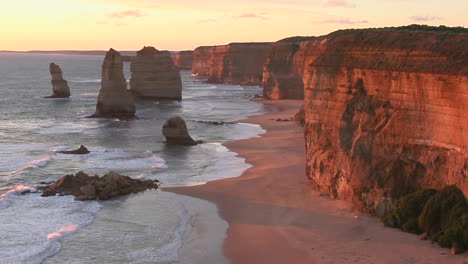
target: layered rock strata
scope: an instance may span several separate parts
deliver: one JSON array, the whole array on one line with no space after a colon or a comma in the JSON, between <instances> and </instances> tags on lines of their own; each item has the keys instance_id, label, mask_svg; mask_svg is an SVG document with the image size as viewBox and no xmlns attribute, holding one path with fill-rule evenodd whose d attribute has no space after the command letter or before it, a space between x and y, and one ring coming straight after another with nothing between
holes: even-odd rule
<instances>
[{"instance_id":1,"label":"layered rock strata","mask_svg":"<svg viewBox=\"0 0 468 264\"><path fill-rule=\"evenodd\" d=\"M203 46L196 48L193 52L192 74L198 76L209 76L210 74L211 64L213 53L214 46Z\"/></svg>"},{"instance_id":2,"label":"layered rock strata","mask_svg":"<svg viewBox=\"0 0 468 264\"><path fill-rule=\"evenodd\" d=\"M67 81L63 79L63 73L59 65L52 63L51 62L49 67L52 78L51 83L52 83L53 93L51 96L47 96L46 98L66 98L70 97L70 89Z\"/></svg>"},{"instance_id":3,"label":"layered rock strata","mask_svg":"<svg viewBox=\"0 0 468 264\"><path fill-rule=\"evenodd\" d=\"M221 83L247 85L261 85L262 79L263 66L271 49L271 43L231 43L231 44L220 46L215 46L212 50L211 63L208 82L213 83Z\"/></svg>"},{"instance_id":4,"label":"layered rock strata","mask_svg":"<svg viewBox=\"0 0 468 264\"><path fill-rule=\"evenodd\" d=\"M131 70L132 74L130 82L131 87L131 91L137 98L158 99L173 99L178 100L182 99L182 84L180 74L173 61L169 52L165 52L159 51L153 47L144 47L143 49L137 52L137 56L131 61Z\"/></svg>"},{"instance_id":5,"label":"layered rock strata","mask_svg":"<svg viewBox=\"0 0 468 264\"><path fill-rule=\"evenodd\" d=\"M190 70L192 69L193 57L193 51L187 50L189 51L181 51L176 53L175 58L175 64L177 68L185 70Z\"/></svg>"},{"instance_id":6,"label":"layered rock strata","mask_svg":"<svg viewBox=\"0 0 468 264\"><path fill-rule=\"evenodd\" d=\"M127 88L127 84L123 74L123 65L122 58L119 52L115 51L114 49L110 49L106 55L102 67L102 73L101 88L99 92L96 108L96 112L91 117L117 118L122 119L132 119L136 118L135 114L136 110L134 99L131 93Z\"/></svg>"},{"instance_id":7,"label":"layered rock strata","mask_svg":"<svg viewBox=\"0 0 468 264\"><path fill-rule=\"evenodd\" d=\"M307 155L306 168L309 179L317 190L330 193L332 197L352 201L359 209L380 215L391 208L396 198L420 188L440 189L448 185L456 185L467 197L468 189L468 35L439 32L424 32L401 30L387 30L371 29L341 31L301 43L300 50L304 55L305 69L303 79L305 94L304 104L306 149Z\"/></svg>"},{"instance_id":8,"label":"layered rock strata","mask_svg":"<svg viewBox=\"0 0 468 264\"><path fill-rule=\"evenodd\" d=\"M273 44L271 51L266 60L263 70L263 77L262 82L263 94L265 98L274 100L285 99L304 99L304 87L302 78L304 73L304 50L300 50L300 44L305 41L315 39L312 37L293 37L291 38L283 39Z\"/></svg>"}]
</instances>

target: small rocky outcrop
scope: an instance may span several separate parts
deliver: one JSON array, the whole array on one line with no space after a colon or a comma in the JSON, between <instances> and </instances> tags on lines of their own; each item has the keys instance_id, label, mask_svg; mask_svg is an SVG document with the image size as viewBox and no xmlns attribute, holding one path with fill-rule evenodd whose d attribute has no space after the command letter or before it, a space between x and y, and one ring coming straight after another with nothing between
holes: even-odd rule
<instances>
[{"instance_id":1,"label":"small rocky outcrop","mask_svg":"<svg viewBox=\"0 0 468 264\"><path fill-rule=\"evenodd\" d=\"M65 154L82 155L88 154L91 152L83 145L81 145L78 149L67 151L58 151L57 153Z\"/></svg>"},{"instance_id":2,"label":"small rocky outcrop","mask_svg":"<svg viewBox=\"0 0 468 264\"><path fill-rule=\"evenodd\" d=\"M102 75L101 88L98 97L98 101L96 107L96 112L91 117L115 118L127 120L136 118L135 114L136 110L134 99L131 93L127 88L127 84L123 74L123 65L122 58L119 52L115 51L114 49L110 49L106 55L102 67Z\"/></svg>"},{"instance_id":3,"label":"small rocky outcrop","mask_svg":"<svg viewBox=\"0 0 468 264\"><path fill-rule=\"evenodd\" d=\"M47 186L38 188L42 193L43 197L59 195L71 195L75 196L77 200L107 200L119 196L144 191L148 189L158 189L158 181L133 179L127 176L121 175L112 171L101 177L96 175L92 176L80 171L75 175L67 175L61 178L57 181Z\"/></svg>"},{"instance_id":4,"label":"small rocky outcrop","mask_svg":"<svg viewBox=\"0 0 468 264\"><path fill-rule=\"evenodd\" d=\"M191 146L196 145L203 142L193 140L189 134L185 121L179 117L172 117L165 122L162 129L162 132L166 139L166 144L173 145L178 145Z\"/></svg>"},{"instance_id":5,"label":"small rocky outcrop","mask_svg":"<svg viewBox=\"0 0 468 264\"><path fill-rule=\"evenodd\" d=\"M170 53L166 51L160 51L152 47L145 47L137 52L137 56L131 61L131 71L132 73L130 83L131 87L130 91L138 98L149 99L169 99L182 100L182 83L179 70L175 66Z\"/></svg>"},{"instance_id":6,"label":"small rocky outcrop","mask_svg":"<svg viewBox=\"0 0 468 264\"><path fill-rule=\"evenodd\" d=\"M175 64L179 69L186 70L190 70L192 69L193 57L193 51L190 50L186 51L181 51L175 54Z\"/></svg>"},{"instance_id":7,"label":"small rocky outcrop","mask_svg":"<svg viewBox=\"0 0 468 264\"><path fill-rule=\"evenodd\" d=\"M52 78L51 82L53 90L53 94L44 98L69 98L70 96L70 89L66 80L63 79L63 73L59 65L58 65L54 63L50 63L50 71Z\"/></svg>"}]
</instances>

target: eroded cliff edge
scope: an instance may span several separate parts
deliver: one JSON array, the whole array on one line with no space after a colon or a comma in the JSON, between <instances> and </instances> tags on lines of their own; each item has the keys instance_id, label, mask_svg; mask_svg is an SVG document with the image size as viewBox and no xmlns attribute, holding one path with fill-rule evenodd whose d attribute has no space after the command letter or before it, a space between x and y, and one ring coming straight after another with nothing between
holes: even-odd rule
<instances>
[{"instance_id":1,"label":"eroded cliff edge","mask_svg":"<svg viewBox=\"0 0 468 264\"><path fill-rule=\"evenodd\" d=\"M389 30L369 29L341 31L300 43L300 51L304 57L304 68L303 82L305 93L304 108L305 116L306 168L309 179L318 190L329 193L334 198L350 200L361 210L381 215L391 207L394 199L422 187L440 189L447 185L456 184L468 197L468 35L439 32L417 32L401 30Z\"/></svg>"},{"instance_id":2,"label":"eroded cliff edge","mask_svg":"<svg viewBox=\"0 0 468 264\"><path fill-rule=\"evenodd\" d=\"M192 72L196 75L201 76L208 76L208 82L213 83L220 83L246 85L261 85L262 81L263 66L270 52L272 43L232 43L227 45L199 47L194 51Z\"/></svg>"}]
</instances>

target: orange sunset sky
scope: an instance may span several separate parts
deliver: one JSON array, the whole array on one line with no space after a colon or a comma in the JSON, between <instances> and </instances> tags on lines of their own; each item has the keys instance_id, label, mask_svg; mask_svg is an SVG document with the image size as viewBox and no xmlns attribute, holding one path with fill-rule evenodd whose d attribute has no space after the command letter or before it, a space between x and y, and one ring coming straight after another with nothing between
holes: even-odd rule
<instances>
[{"instance_id":1,"label":"orange sunset sky","mask_svg":"<svg viewBox=\"0 0 468 264\"><path fill-rule=\"evenodd\" d=\"M28 50L37 49L46 50L69 49L82 50L115 48L119 50L138 50L144 45L153 45L159 49L182 50L204 45L225 44L231 42L260 41L275 41L286 37L300 35L322 35L338 29L395 26L414 24L457 26L468 26L468 0L278 0L236 0L232 1L212 0L189 1L179 0L164 1L154 0L14 0L2 1L0 12L0 50Z\"/></svg>"}]
</instances>

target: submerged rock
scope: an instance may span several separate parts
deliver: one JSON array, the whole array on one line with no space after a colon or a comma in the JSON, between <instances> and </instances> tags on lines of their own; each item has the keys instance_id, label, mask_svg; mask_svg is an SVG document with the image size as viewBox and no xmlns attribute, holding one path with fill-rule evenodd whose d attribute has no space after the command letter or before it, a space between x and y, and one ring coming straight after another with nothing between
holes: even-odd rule
<instances>
[{"instance_id":1,"label":"submerged rock","mask_svg":"<svg viewBox=\"0 0 468 264\"><path fill-rule=\"evenodd\" d=\"M98 97L98 101L96 107L96 112L90 117L95 118L103 117L106 118L115 118L127 120L136 118L135 114L136 110L134 99L131 93L127 88L127 84L123 74L123 65L122 58L119 52L115 51L114 49L110 49L106 55L102 67L102 75L101 88Z\"/></svg>"},{"instance_id":2,"label":"submerged rock","mask_svg":"<svg viewBox=\"0 0 468 264\"><path fill-rule=\"evenodd\" d=\"M90 176L85 173L80 171L75 175L66 175L55 182L47 186L38 188L42 193L43 197L59 195L71 195L75 196L77 200L107 200L117 196L140 192L149 189L158 189L157 180L143 180L134 179L111 171L102 177L96 176Z\"/></svg>"},{"instance_id":3,"label":"submerged rock","mask_svg":"<svg viewBox=\"0 0 468 264\"><path fill-rule=\"evenodd\" d=\"M90 152L85 146L81 145L78 149L67 151L59 151L56 153L67 154L82 155L90 153Z\"/></svg>"},{"instance_id":4,"label":"submerged rock","mask_svg":"<svg viewBox=\"0 0 468 264\"><path fill-rule=\"evenodd\" d=\"M182 118L178 117L172 117L165 122L162 129L162 132L166 139L166 144L173 145L180 145L191 146L196 145L203 142L193 140L189 134L185 122Z\"/></svg>"},{"instance_id":5,"label":"submerged rock","mask_svg":"<svg viewBox=\"0 0 468 264\"><path fill-rule=\"evenodd\" d=\"M44 98L66 98L70 97L70 90L67 81L63 79L63 73L61 69L58 65L54 63L50 63L50 71L52 78L51 82L53 90L53 94Z\"/></svg>"}]
</instances>

